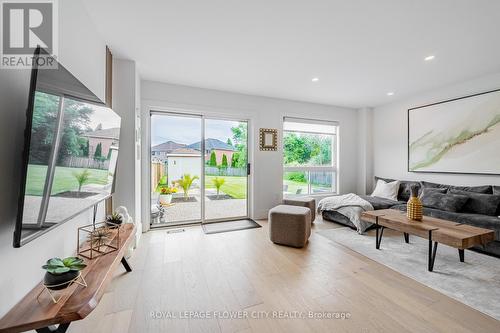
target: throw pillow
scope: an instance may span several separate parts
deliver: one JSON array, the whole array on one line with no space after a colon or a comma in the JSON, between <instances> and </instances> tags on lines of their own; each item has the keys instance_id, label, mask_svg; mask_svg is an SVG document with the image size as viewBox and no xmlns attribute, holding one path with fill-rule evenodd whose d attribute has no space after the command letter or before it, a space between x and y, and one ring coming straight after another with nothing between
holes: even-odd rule
<instances>
[{"instance_id":1,"label":"throw pillow","mask_svg":"<svg viewBox=\"0 0 500 333\"><path fill-rule=\"evenodd\" d=\"M399 189L399 181L390 182L388 183L380 179L377 182L376 187L371 196L376 197L384 198L392 200L397 201L397 197Z\"/></svg>"},{"instance_id":2,"label":"throw pillow","mask_svg":"<svg viewBox=\"0 0 500 333\"><path fill-rule=\"evenodd\" d=\"M488 194L476 193L451 189L450 189L449 193L464 195L470 199L466 203L462 208L462 212L470 213L486 215L495 216L500 203L500 195Z\"/></svg>"},{"instance_id":3,"label":"throw pillow","mask_svg":"<svg viewBox=\"0 0 500 333\"><path fill-rule=\"evenodd\" d=\"M419 198L421 199L426 195L427 195L431 192L435 192L445 194L448 192L448 189L444 188L422 188L421 193L420 191Z\"/></svg>"},{"instance_id":4,"label":"throw pillow","mask_svg":"<svg viewBox=\"0 0 500 333\"><path fill-rule=\"evenodd\" d=\"M421 200L424 207L433 208L446 211L453 212L459 212L465 204L469 198L463 195L446 193L441 193L438 191L424 191Z\"/></svg>"},{"instance_id":5,"label":"throw pillow","mask_svg":"<svg viewBox=\"0 0 500 333\"><path fill-rule=\"evenodd\" d=\"M442 184L423 181L421 183L423 188L444 188L449 189L460 190L469 192L482 193L486 193L491 194L492 192L492 186L488 185L480 186L458 186Z\"/></svg>"}]
</instances>

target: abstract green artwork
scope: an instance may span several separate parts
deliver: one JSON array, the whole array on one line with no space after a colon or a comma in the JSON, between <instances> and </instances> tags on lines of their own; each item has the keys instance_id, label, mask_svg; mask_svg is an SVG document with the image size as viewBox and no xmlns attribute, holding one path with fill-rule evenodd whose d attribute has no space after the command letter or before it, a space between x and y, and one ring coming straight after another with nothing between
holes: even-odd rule
<instances>
[{"instance_id":1,"label":"abstract green artwork","mask_svg":"<svg viewBox=\"0 0 500 333\"><path fill-rule=\"evenodd\" d=\"M484 93L411 109L408 110L408 171L413 172L465 173L480 174L500 174L500 90Z\"/></svg>"}]
</instances>

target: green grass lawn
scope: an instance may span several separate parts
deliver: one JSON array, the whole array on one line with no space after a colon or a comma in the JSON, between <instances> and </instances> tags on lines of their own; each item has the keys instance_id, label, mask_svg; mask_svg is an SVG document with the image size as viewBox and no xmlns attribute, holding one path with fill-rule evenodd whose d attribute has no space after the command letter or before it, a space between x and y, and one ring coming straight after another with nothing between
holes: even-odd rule
<instances>
[{"instance_id":1,"label":"green grass lawn","mask_svg":"<svg viewBox=\"0 0 500 333\"><path fill-rule=\"evenodd\" d=\"M298 190L298 189L302 189L301 195L302 194L307 194L308 188L308 184L305 182L300 182L289 180L284 179L283 182L284 185L288 185L286 192L290 194L296 194Z\"/></svg>"},{"instance_id":2,"label":"green grass lawn","mask_svg":"<svg viewBox=\"0 0 500 333\"><path fill-rule=\"evenodd\" d=\"M231 196L236 199L245 199L247 194L247 177L227 176L218 176L220 178L225 178L225 183L221 187L221 191ZM212 179L216 178L217 176L206 176L206 185L205 185L207 189L215 189Z\"/></svg>"},{"instance_id":3,"label":"green grass lawn","mask_svg":"<svg viewBox=\"0 0 500 333\"><path fill-rule=\"evenodd\" d=\"M78 190L78 183L73 174L83 171L85 169L81 168L56 167L55 175L51 193L52 195L67 191ZM47 166L35 165L29 165L28 170L26 186L26 195L30 195L41 196L43 193L44 184L47 170ZM91 173L88 182L85 184L94 184L105 185L107 181L108 170L88 169Z\"/></svg>"}]
</instances>

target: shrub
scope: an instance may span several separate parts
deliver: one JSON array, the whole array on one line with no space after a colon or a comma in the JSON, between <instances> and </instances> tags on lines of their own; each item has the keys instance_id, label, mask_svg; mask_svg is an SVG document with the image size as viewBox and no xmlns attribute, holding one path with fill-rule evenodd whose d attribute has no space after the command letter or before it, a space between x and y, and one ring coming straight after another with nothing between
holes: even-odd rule
<instances>
[{"instance_id":1,"label":"shrub","mask_svg":"<svg viewBox=\"0 0 500 333\"><path fill-rule=\"evenodd\" d=\"M297 182L301 182L306 183L307 181L305 174L306 173L300 172L287 172L284 179L289 180Z\"/></svg>"}]
</instances>

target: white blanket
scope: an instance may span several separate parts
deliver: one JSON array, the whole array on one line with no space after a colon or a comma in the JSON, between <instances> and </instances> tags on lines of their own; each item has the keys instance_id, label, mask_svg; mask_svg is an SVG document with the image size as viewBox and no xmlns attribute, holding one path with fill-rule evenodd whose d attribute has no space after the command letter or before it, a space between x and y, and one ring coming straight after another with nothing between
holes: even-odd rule
<instances>
[{"instance_id":1,"label":"white blanket","mask_svg":"<svg viewBox=\"0 0 500 333\"><path fill-rule=\"evenodd\" d=\"M328 197L321 200L318 205L318 213L322 213L324 211L335 211L347 217L354 225L357 229L358 233L362 234L371 224L360 219L361 213L364 211L369 211L374 210L373 206L367 201L353 193L348 194Z\"/></svg>"}]
</instances>

